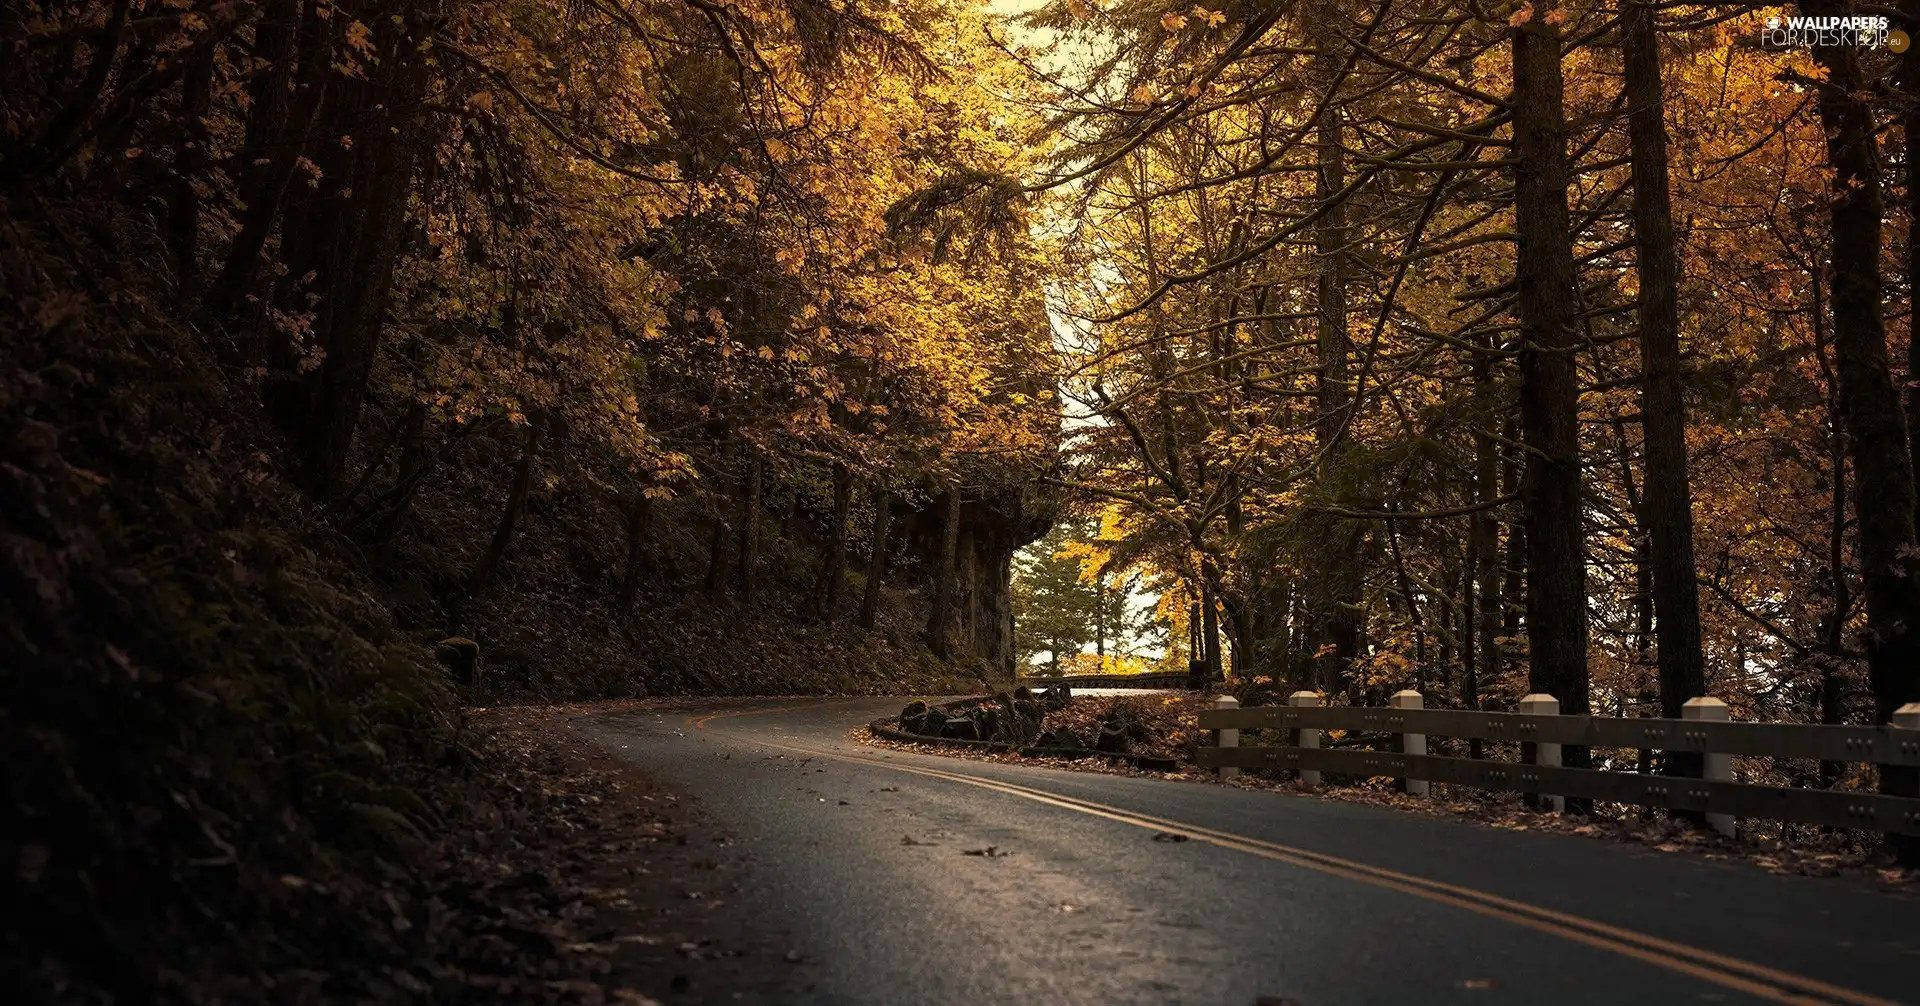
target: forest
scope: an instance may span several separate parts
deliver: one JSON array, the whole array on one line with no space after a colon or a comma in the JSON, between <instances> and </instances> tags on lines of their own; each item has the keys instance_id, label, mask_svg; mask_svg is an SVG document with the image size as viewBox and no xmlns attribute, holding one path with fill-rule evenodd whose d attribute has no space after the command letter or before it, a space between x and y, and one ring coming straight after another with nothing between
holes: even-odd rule
<instances>
[{"instance_id":1,"label":"forest","mask_svg":"<svg viewBox=\"0 0 1920 1006\"><path fill-rule=\"evenodd\" d=\"M1823 0L1792 7L1601 0L1242 0L1188 7L1157 0L980 4L950 0L22 0L0 12L0 753L6 760L1 893L52 921L8 936L6 972L24 986L131 995L157 979L149 941L238 946L241 909L273 915L260 878L399 850L460 812L434 793L475 772L465 707L670 694L947 693L1003 686L1030 660L1152 637L1160 658L1268 695L1304 687L1358 705L1411 686L1433 707L1499 710L1544 691L1569 711L1673 717L1689 697L1719 695L1741 719L1870 725L1920 697L1920 550L1913 456L1920 436L1920 55L1898 40L1798 47L1764 42L1768 17L1890 12ZM1914 773L1813 764L1792 782L1916 794ZM118 992L65 948L86 941L129 970ZM213 891L191 863L245 864Z\"/></svg>"},{"instance_id":2,"label":"forest","mask_svg":"<svg viewBox=\"0 0 1920 1006\"><path fill-rule=\"evenodd\" d=\"M1554 694L1567 710L1675 717L1686 698L1712 693L1750 719L1875 723L1920 693L1914 646L1912 440L1920 421L1912 383L1915 186L1909 138L1920 64L1886 46L1764 47L1762 25L1783 8L1661 4L1270 6L1170 12L1151 5L1071 3L1035 15L1065 45L1103 54L1049 118L1066 151L1050 176L1070 198L1064 252L1081 279L1058 288L1067 426L1056 483L1102 516L1081 546L1085 568L1152 582L1167 635L1212 669L1378 705L1403 686L1458 707L1505 708L1527 691Z\"/></svg>"}]
</instances>

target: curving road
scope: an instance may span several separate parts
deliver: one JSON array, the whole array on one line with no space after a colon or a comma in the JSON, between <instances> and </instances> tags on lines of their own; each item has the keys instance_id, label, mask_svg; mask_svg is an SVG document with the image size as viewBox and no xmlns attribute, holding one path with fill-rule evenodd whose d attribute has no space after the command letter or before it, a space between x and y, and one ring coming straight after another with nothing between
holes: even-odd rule
<instances>
[{"instance_id":1,"label":"curving road","mask_svg":"<svg viewBox=\"0 0 1920 1006\"><path fill-rule=\"evenodd\" d=\"M603 747L696 796L709 816L736 836L752 865L746 902L799 953L783 989L723 999L786 1003L923 1004L1415 1004L1920 1003L1920 901L1847 882L1773 876L1757 869L1566 836L1503 831L1326 800L1146 778L1106 776L877 750L850 742L849 730L900 708L904 698L719 702L696 713L633 711L577 724Z\"/></svg>"}]
</instances>

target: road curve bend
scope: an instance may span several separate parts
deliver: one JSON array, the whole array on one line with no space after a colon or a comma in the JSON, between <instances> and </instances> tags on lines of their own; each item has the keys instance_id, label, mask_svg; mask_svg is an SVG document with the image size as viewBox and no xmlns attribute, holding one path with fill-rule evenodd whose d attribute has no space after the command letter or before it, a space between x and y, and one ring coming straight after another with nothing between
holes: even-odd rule
<instances>
[{"instance_id":1,"label":"road curve bend","mask_svg":"<svg viewBox=\"0 0 1920 1006\"><path fill-rule=\"evenodd\" d=\"M801 1004L1168 1004L1572 1004L1791 1003L1875 1006L1920 1002L1920 898L1568 836L1508 831L1304 796L928 756L855 744L848 732L903 705L905 698L719 701L697 711L625 711L575 724L605 749L697 797L707 814L736 837L751 863L750 901L761 923L782 932L804 964L773 1002Z\"/></svg>"}]
</instances>

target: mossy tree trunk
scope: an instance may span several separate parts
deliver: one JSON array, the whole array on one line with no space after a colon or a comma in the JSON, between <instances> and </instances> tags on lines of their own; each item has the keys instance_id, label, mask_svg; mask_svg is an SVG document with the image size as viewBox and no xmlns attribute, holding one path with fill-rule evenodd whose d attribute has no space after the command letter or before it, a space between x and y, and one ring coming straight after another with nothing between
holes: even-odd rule
<instances>
[{"instance_id":1,"label":"mossy tree trunk","mask_svg":"<svg viewBox=\"0 0 1920 1006\"><path fill-rule=\"evenodd\" d=\"M872 523L866 581L858 622L860 628L872 630L876 625L880 596L887 563L892 501L892 494L877 486L872 490L874 515Z\"/></svg>"},{"instance_id":2,"label":"mossy tree trunk","mask_svg":"<svg viewBox=\"0 0 1920 1006\"><path fill-rule=\"evenodd\" d=\"M551 412L543 409L535 411L526 425L522 452L516 467L507 503L490 543L469 578L467 589L468 597L478 597L491 585L503 563L529 495L539 451L552 421Z\"/></svg>"},{"instance_id":3,"label":"mossy tree trunk","mask_svg":"<svg viewBox=\"0 0 1920 1006\"><path fill-rule=\"evenodd\" d=\"M758 454L749 447L741 478L741 518L738 533L738 566L737 575L742 603L751 607L757 600L757 568L759 564L759 527L761 520L764 461Z\"/></svg>"},{"instance_id":4,"label":"mossy tree trunk","mask_svg":"<svg viewBox=\"0 0 1920 1006\"><path fill-rule=\"evenodd\" d=\"M946 489L943 503L938 555L932 577L932 599L925 634L927 644L936 656L944 661L951 657L951 634L950 630L960 519L961 490L957 484Z\"/></svg>"},{"instance_id":5,"label":"mossy tree trunk","mask_svg":"<svg viewBox=\"0 0 1920 1006\"><path fill-rule=\"evenodd\" d=\"M728 460L732 452L723 431L721 435L722 441L716 451L717 458L713 475L714 490L708 494L710 517L708 548L708 560L704 581L704 592L711 603L718 604L726 599L728 591L728 553L729 527L725 516L730 495L723 487L727 484Z\"/></svg>"},{"instance_id":6,"label":"mossy tree trunk","mask_svg":"<svg viewBox=\"0 0 1920 1006\"><path fill-rule=\"evenodd\" d=\"M836 619L844 588L849 516L852 492L852 473L844 463L835 462L833 473L833 508L830 531L823 562L821 583L816 593L820 618L829 623Z\"/></svg>"},{"instance_id":7,"label":"mossy tree trunk","mask_svg":"<svg viewBox=\"0 0 1920 1006\"><path fill-rule=\"evenodd\" d=\"M617 601L617 609L623 613L630 612L636 598L645 565L645 547L651 520L652 502L643 489L636 491L627 508L627 555Z\"/></svg>"}]
</instances>

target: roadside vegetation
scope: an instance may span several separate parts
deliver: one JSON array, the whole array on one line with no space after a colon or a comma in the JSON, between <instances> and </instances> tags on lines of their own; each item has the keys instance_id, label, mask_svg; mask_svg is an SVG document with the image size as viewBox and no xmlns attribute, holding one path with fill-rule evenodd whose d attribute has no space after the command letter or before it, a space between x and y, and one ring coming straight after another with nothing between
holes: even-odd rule
<instances>
[{"instance_id":1,"label":"roadside vegetation","mask_svg":"<svg viewBox=\"0 0 1920 1006\"><path fill-rule=\"evenodd\" d=\"M0 944L0 987L31 1002L594 999L616 992L530 918L560 910L548 887L588 883L578 856L516 893L496 869L535 869L578 795L515 760L548 756L495 738L462 707L588 697L974 688L1010 675L1005 563L1047 524L1046 495L1022 489L1052 452L1054 364L1041 297L1050 266L1016 206L979 225L945 202L902 203L954 172L1019 169L1025 158L1021 68L987 40L983 12L934 0L867 12L810 4L400 3L383 0L33 0L0 8L0 620L1 896L16 919Z\"/></svg>"},{"instance_id":2,"label":"roadside vegetation","mask_svg":"<svg viewBox=\"0 0 1920 1006\"><path fill-rule=\"evenodd\" d=\"M1688 697L1721 695L1740 718L1865 725L1920 697L1920 558L1913 454L1920 431L1920 49L1752 46L1768 10L1610 2L1169 5L1159 0L1049 0L1012 19L960 0L25 0L0 7L0 782L0 900L33 921L0 942L0 986L39 1002L253 1001L313 981L325 996L429 995L443 976L396 965L428 936L439 859L472 865L495 784L514 773L467 711L477 706L681 694L1002 691L1020 671L1190 666L1250 697L1301 688L1367 705L1412 686L1434 707L1505 709L1526 692L1552 693L1565 711L1675 716ZM1801 786L1920 795L1920 773L1781 762L1741 770ZM1624 767L1626 753L1568 748L1569 766ZM1653 754L1634 767L1687 777L1700 761ZM551 820L539 809L501 823L502 842ZM1131 717L1115 702L1062 730Z\"/></svg>"}]
</instances>

